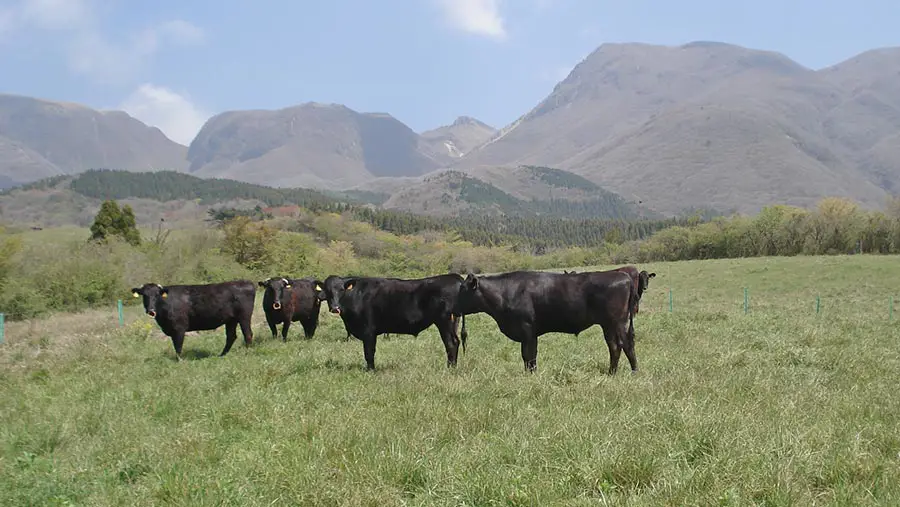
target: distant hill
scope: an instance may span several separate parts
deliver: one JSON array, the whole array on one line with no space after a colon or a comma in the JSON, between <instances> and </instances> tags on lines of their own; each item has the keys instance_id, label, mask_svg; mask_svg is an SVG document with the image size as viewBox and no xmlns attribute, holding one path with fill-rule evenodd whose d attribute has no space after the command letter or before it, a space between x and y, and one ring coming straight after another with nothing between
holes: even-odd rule
<instances>
[{"instance_id":1,"label":"distant hill","mask_svg":"<svg viewBox=\"0 0 900 507\"><path fill-rule=\"evenodd\" d=\"M436 150L444 149L449 156L456 158L461 157L472 149L489 140L498 130L474 118L463 116L458 118L450 125L423 132L421 137L439 146Z\"/></svg>"},{"instance_id":2,"label":"distant hill","mask_svg":"<svg viewBox=\"0 0 900 507\"><path fill-rule=\"evenodd\" d=\"M777 53L753 50L727 44L699 42L676 47L635 44L604 44L585 59L535 108L457 161L454 168L475 173L481 168L527 164L557 167L577 173L621 195L642 200L655 210L670 213L694 205L753 212L770 203L809 205L825 195L847 196L868 205L880 205L900 176L900 157L894 137L900 128L897 94L900 89L900 58L896 49L865 54L823 71L812 71Z\"/></svg>"},{"instance_id":3,"label":"distant hill","mask_svg":"<svg viewBox=\"0 0 900 507\"><path fill-rule=\"evenodd\" d=\"M201 130L189 148L190 172L202 177L218 177L282 187L293 186L328 188L347 188L377 177L418 176L447 164L452 160L452 155L439 143L422 138L408 127L388 114L360 113L341 105L308 103L278 110L231 111L212 117Z\"/></svg>"},{"instance_id":4,"label":"distant hill","mask_svg":"<svg viewBox=\"0 0 900 507\"><path fill-rule=\"evenodd\" d=\"M57 102L13 95L0 94L0 182L5 186L29 182L56 175L77 173L91 168L118 168L135 171L168 170L180 170L186 167L186 148L168 139L159 129L148 126L121 111L98 111L76 104Z\"/></svg>"},{"instance_id":5,"label":"distant hill","mask_svg":"<svg viewBox=\"0 0 900 507\"><path fill-rule=\"evenodd\" d=\"M444 171L423 177L418 183L405 185L395 192L382 206L386 209L401 210L423 215L443 217L473 215L551 216L563 218L587 218L633 220L641 218L663 218L658 214L635 205L581 177L567 172L550 168L525 166L507 170L477 178L459 171ZM502 188L491 180L502 182Z\"/></svg>"},{"instance_id":6,"label":"distant hill","mask_svg":"<svg viewBox=\"0 0 900 507\"><path fill-rule=\"evenodd\" d=\"M480 245L508 244L520 248L533 248L537 251L556 246L602 246L609 237L618 241L643 238L663 228L687 223L686 218L636 220L624 217L631 209L614 196L604 202L587 200L582 203L519 200L485 182L460 173L450 174L461 182L458 196L478 212L460 213L456 216L422 216L399 209L382 209L368 202L380 200L384 195L376 192L319 192L314 190L273 188L229 180L203 179L177 172L134 173L126 171L93 170L76 175L56 176L13 189L0 191L0 223L16 227L76 225L88 227L104 199L114 199L133 207L139 225L157 225L163 218L167 227L194 227L208 218L209 211L215 210L224 216L235 213L235 209L278 216L291 215L298 216L292 226L306 229L311 219L309 211L340 212L384 230L400 234L414 234L428 230L454 231L464 239ZM553 170L544 171L538 167L537 174L553 174ZM604 215L587 218L591 213Z\"/></svg>"}]
</instances>

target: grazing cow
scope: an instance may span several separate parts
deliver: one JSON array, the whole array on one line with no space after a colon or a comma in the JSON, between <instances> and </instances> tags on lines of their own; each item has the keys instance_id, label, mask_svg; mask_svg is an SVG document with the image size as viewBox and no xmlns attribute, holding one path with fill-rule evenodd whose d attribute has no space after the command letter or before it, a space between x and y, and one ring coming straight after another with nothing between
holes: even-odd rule
<instances>
[{"instance_id":1,"label":"grazing cow","mask_svg":"<svg viewBox=\"0 0 900 507\"><path fill-rule=\"evenodd\" d=\"M639 272L636 267L632 265L627 265L613 270L627 273L632 280L633 290L633 296L634 300L631 309L633 314L637 314L639 310L639 304L643 293L648 287L650 278L654 278L657 274L648 272L644 270Z\"/></svg>"},{"instance_id":2,"label":"grazing cow","mask_svg":"<svg viewBox=\"0 0 900 507\"><path fill-rule=\"evenodd\" d=\"M649 279L655 277L656 273L649 273L643 269L640 273L634 265L628 265L612 270L628 274L632 281L632 286L631 297L629 305L629 334L632 341L635 338L633 318L639 311L639 305L642 295L649 285Z\"/></svg>"},{"instance_id":3,"label":"grazing cow","mask_svg":"<svg viewBox=\"0 0 900 507\"><path fill-rule=\"evenodd\" d=\"M311 339L314 335L318 325L321 301L318 297L318 293L321 288L322 282L314 279L290 279L282 278L269 278L258 283L264 289L263 306L267 322L274 338L278 335L276 325L282 324L282 335L283 341L287 341L288 331L292 323L299 321L303 327L305 339Z\"/></svg>"},{"instance_id":4,"label":"grazing cow","mask_svg":"<svg viewBox=\"0 0 900 507\"><path fill-rule=\"evenodd\" d=\"M456 366L460 340L465 351L467 332L463 318L461 335L457 337L457 326L452 310L463 278L455 273L410 280L368 277L348 277L328 276L318 297L327 301L330 312L340 316L349 332L363 342L367 370L374 370L374 359L378 334L389 333L417 335L433 324L437 327L446 350L448 366Z\"/></svg>"},{"instance_id":5,"label":"grazing cow","mask_svg":"<svg viewBox=\"0 0 900 507\"><path fill-rule=\"evenodd\" d=\"M154 283L147 283L141 287L132 289L133 297L143 297L143 305L147 314L157 322L163 332L171 338L178 360L182 360L182 349L185 333L191 331L213 330L225 325L226 329L226 344L220 356L227 355L237 337L236 330L239 324L246 346L251 346L253 338L251 322L255 299L256 289L254 282L244 280L202 285L178 285L164 286Z\"/></svg>"},{"instance_id":6,"label":"grazing cow","mask_svg":"<svg viewBox=\"0 0 900 507\"><path fill-rule=\"evenodd\" d=\"M638 370L632 337L628 333L629 306L631 293L631 279L627 274L615 271L570 274L530 271L518 271L477 277L469 274L460 288L454 313L461 315L485 312L494 319L502 333L512 340L521 344L521 354L526 370L532 372L536 369L537 337L553 331L577 335L597 323L602 327L610 358L609 373L614 374L617 370L620 352L624 350L633 371Z\"/></svg>"}]
</instances>

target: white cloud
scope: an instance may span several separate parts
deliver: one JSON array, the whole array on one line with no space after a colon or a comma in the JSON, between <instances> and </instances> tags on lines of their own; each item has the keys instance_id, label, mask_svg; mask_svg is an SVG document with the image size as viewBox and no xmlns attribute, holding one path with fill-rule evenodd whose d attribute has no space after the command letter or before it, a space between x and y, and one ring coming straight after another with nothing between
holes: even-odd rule
<instances>
[{"instance_id":1,"label":"white cloud","mask_svg":"<svg viewBox=\"0 0 900 507\"><path fill-rule=\"evenodd\" d=\"M167 88L149 83L144 83L133 92L117 107L147 124L158 128L165 133L167 137L181 144L188 145L194 138L210 115L201 110L187 97Z\"/></svg>"},{"instance_id":2,"label":"white cloud","mask_svg":"<svg viewBox=\"0 0 900 507\"><path fill-rule=\"evenodd\" d=\"M448 23L455 28L464 31L497 39L504 39L506 35L505 23L500 13L500 0L437 0L437 4L441 9Z\"/></svg>"},{"instance_id":3,"label":"white cloud","mask_svg":"<svg viewBox=\"0 0 900 507\"><path fill-rule=\"evenodd\" d=\"M205 34L202 29L184 20L174 19L150 26L139 32L127 35L125 40L110 40L101 28L101 2L97 0L22 0L16 7L9 9L8 19L9 31L33 32L40 30L55 32L60 36L59 47L66 57L69 69L74 72L104 83L124 83L134 78L147 62L163 47L170 46L197 45L205 41ZM4 25L2 12L0 12L0 34Z\"/></svg>"},{"instance_id":4,"label":"white cloud","mask_svg":"<svg viewBox=\"0 0 900 507\"><path fill-rule=\"evenodd\" d=\"M55 30L65 30L78 29L88 24L92 18L87 0L23 0L20 9L21 20L42 29Z\"/></svg>"},{"instance_id":5,"label":"white cloud","mask_svg":"<svg viewBox=\"0 0 900 507\"><path fill-rule=\"evenodd\" d=\"M204 43L206 34L203 29L189 22L179 19L175 19L163 23L157 27L156 32L158 37L167 38L173 42L180 45L191 45Z\"/></svg>"}]
</instances>

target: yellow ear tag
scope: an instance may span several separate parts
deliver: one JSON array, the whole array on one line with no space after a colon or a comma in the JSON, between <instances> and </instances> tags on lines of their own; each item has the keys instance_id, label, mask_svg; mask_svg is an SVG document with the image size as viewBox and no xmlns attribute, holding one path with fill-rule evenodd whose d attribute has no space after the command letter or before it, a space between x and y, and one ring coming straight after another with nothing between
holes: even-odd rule
<instances>
[{"instance_id":1,"label":"yellow ear tag","mask_svg":"<svg viewBox=\"0 0 900 507\"><path fill-rule=\"evenodd\" d=\"M352 289L354 286L354 284L352 283L348 285L346 290L352 290Z\"/></svg>"},{"instance_id":2,"label":"yellow ear tag","mask_svg":"<svg viewBox=\"0 0 900 507\"><path fill-rule=\"evenodd\" d=\"M292 288L292 285L288 284L288 285L284 286L289 289Z\"/></svg>"},{"instance_id":3,"label":"yellow ear tag","mask_svg":"<svg viewBox=\"0 0 900 507\"><path fill-rule=\"evenodd\" d=\"M132 292L133 298L139 298L140 296L137 292L133 292L133 294Z\"/></svg>"},{"instance_id":4,"label":"yellow ear tag","mask_svg":"<svg viewBox=\"0 0 900 507\"><path fill-rule=\"evenodd\" d=\"M167 297L167 292L166 294L165 292L161 294L161 297L164 299L168 298Z\"/></svg>"},{"instance_id":5,"label":"yellow ear tag","mask_svg":"<svg viewBox=\"0 0 900 507\"><path fill-rule=\"evenodd\" d=\"M320 285L316 284L315 286L315 290L317 291L321 291L322 289Z\"/></svg>"}]
</instances>

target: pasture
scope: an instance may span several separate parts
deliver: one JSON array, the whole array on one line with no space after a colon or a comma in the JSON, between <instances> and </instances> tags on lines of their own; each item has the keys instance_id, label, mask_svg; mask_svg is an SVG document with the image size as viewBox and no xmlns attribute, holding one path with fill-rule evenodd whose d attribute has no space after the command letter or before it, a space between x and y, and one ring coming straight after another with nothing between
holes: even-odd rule
<instances>
[{"instance_id":1,"label":"pasture","mask_svg":"<svg viewBox=\"0 0 900 507\"><path fill-rule=\"evenodd\" d=\"M525 374L518 345L503 336L489 316L468 316L469 345L455 370L448 370L439 336L433 327L418 337L393 335L379 340L374 374L365 372L361 341L346 341L343 325L323 307L316 338L306 341L296 325L287 344L271 338L258 303L254 313L256 344L247 350L240 339L226 358L216 357L224 343L224 329L185 337L185 361L176 364L171 342L139 308L129 307L124 328L117 328L116 308L7 324L6 341L0 352L0 505L438 505L899 505L900 495L900 323L889 321L888 297L900 294L900 264L897 257L840 256L750 259L643 264L638 267L656 272L635 321L640 371L633 376L623 364L615 377L605 375L609 356L598 326L578 336L550 334L539 338L537 374ZM743 312L743 286L749 287L750 312ZM673 313L669 313L668 289L674 294ZM815 311L815 295L821 295L821 314Z\"/></svg>"}]
</instances>

